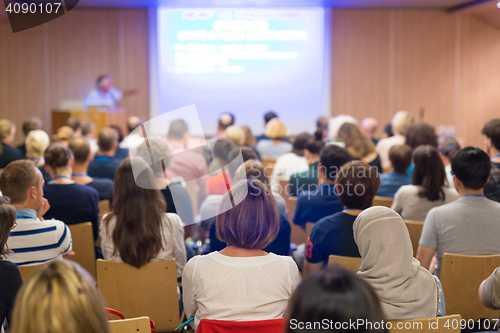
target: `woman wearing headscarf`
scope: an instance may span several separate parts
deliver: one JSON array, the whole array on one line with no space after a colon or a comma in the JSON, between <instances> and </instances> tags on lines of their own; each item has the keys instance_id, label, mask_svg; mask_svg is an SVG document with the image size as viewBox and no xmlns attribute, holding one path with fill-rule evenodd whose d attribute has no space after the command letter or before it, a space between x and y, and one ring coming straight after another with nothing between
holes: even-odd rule
<instances>
[{"instance_id":1,"label":"woman wearing headscarf","mask_svg":"<svg viewBox=\"0 0 500 333\"><path fill-rule=\"evenodd\" d=\"M363 260L358 275L367 280L375 290L381 299L383 310L389 320L400 320L435 317L441 313L441 303L439 299L440 287L437 280L425 269L421 267L419 262L413 256L413 251L408 231L401 216L387 207L376 206L367 209L358 216L353 225L353 236Z\"/></svg>"}]
</instances>

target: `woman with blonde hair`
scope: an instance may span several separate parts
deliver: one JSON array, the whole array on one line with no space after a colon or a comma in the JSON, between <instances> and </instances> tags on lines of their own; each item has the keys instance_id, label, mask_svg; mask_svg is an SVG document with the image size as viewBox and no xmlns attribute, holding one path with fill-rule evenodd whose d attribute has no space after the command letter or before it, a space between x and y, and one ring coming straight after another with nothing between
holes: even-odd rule
<instances>
[{"instance_id":1,"label":"woman with blonde hair","mask_svg":"<svg viewBox=\"0 0 500 333\"><path fill-rule=\"evenodd\" d=\"M72 128L68 126L64 126L60 128L59 128L57 132L57 134L53 135L53 141L62 143L66 146L68 146L75 136L75 134Z\"/></svg>"},{"instance_id":2,"label":"woman with blonde hair","mask_svg":"<svg viewBox=\"0 0 500 333\"><path fill-rule=\"evenodd\" d=\"M90 275L80 267L69 261L53 261L37 269L23 287L17 297L13 315L12 333L109 333L109 326L102 297Z\"/></svg>"},{"instance_id":3,"label":"woman with blonde hair","mask_svg":"<svg viewBox=\"0 0 500 333\"><path fill-rule=\"evenodd\" d=\"M291 151L293 147L291 143L284 141L289 135L288 131L283 123L277 118L273 118L267 123L266 128L266 136L270 139L261 140L256 144L256 149L260 156L265 157L276 158Z\"/></svg>"},{"instance_id":4,"label":"woman with blonde hair","mask_svg":"<svg viewBox=\"0 0 500 333\"><path fill-rule=\"evenodd\" d=\"M22 159L22 155L19 150L11 146L15 136L15 127L14 123L6 119L2 119L0 122L0 169L4 168L11 162L17 160Z\"/></svg>"},{"instance_id":5,"label":"woman with blonde hair","mask_svg":"<svg viewBox=\"0 0 500 333\"><path fill-rule=\"evenodd\" d=\"M45 166L44 153L48 147L50 143L50 139L48 135L45 131L37 129L38 130L31 130L28 134L25 141L26 158L34 162L39 169L42 173L45 182L48 183L52 179L49 173L45 170Z\"/></svg>"},{"instance_id":6,"label":"woman with blonde hair","mask_svg":"<svg viewBox=\"0 0 500 333\"><path fill-rule=\"evenodd\" d=\"M229 126L225 131L225 134L227 138L231 139L233 142L239 146L243 146L245 143L245 137L246 139L245 133L242 128L234 125L231 125L233 126Z\"/></svg>"},{"instance_id":7,"label":"woman with blonde hair","mask_svg":"<svg viewBox=\"0 0 500 333\"><path fill-rule=\"evenodd\" d=\"M356 124L348 123L344 123L339 129L337 135L337 139L341 141L345 144L345 147L353 159L357 159L368 164L373 167L377 168L378 173L382 171L382 168L379 156L375 149L375 145L371 139L364 134Z\"/></svg>"}]
</instances>

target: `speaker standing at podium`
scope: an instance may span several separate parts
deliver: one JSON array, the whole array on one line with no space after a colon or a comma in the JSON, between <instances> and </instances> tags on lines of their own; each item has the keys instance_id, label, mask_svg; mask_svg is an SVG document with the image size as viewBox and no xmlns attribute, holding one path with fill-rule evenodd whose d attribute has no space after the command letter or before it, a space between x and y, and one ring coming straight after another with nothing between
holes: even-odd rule
<instances>
[{"instance_id":1,"label":"speaker standing at podium","mask_svg":"<svg viewBox=\"0 0 500 333\"><path fill-rule=\"evenodd\" d=\"M127 97L136 93L140 90L134 89L123 91L117 89L112 86L112 76L105 74L98 77L96 81L96 87L89 92L86 97L84 101L84 109L86 110L90 107L103 107L113 109L116 103L122 100L122 98Z\"/></svg>"}]
</instances>

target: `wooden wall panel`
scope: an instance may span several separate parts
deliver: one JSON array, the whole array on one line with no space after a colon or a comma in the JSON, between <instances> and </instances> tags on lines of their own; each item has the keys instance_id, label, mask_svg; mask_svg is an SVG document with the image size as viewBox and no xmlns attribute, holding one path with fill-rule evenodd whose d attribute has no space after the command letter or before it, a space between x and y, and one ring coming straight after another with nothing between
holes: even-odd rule
<instances>
[{"instance_id":1,"label":"wooden wall panel","mask_svg":"<svg viewBox=\"0 0 500 333\"><path fill-rule=\"evenodd\" d=\"M128 115L136 114L142 117L148 117L148 50L147 9L112 9L100 8L98 9L76 9L57 19L41 26L26 31L13 34L7 21L0 23L0 118L12 119L19 129L24 120L36 115L44 121L44 130L50 133L50 109L58 107L61 99L84 99L86 94L94 87L96 78L99 74L108 73L113 76L114 84L118 89L129 89L142 87L142 93L131 97L123 102ZM15 142L21 142L23 137L19 130Z\"/></svg>"},{"instance_id":2,"label":"wooden wall panel","mask_svg":"<svg viewBox=\"0 0 500 333\"><path fill-rule=\"evenodd\" d=\"M389 118L389 29L389 11L367 11L345 10L334 10L332 17L332 115L349 114L359 119L369 116L374 117L385 123Z\"/></svg>"},{"instance_id":3,"label":"wooden wall panel","mask_svg":"<svg viewBox=\"0 0 500 333\"><path fill-rule=\"evenodd\" d=\"M458 136L466 138L466 143L483 148L484 142L481 133L482 127L489 119L500 116L500 31L492 26L471 15L464 16L459 21L460 37L459 41L460 59L460 88L458 93L460 104L457 119L457 130Z\"/></svg>"},{"instance_id":4,"label":"wooden wall panel","mask_svg":"<svg viewBox=\"0 0 500 333\"><path fill-rule=\"evenodd\" d=\"M450 117L454 112L455 53L455 16L440 12L409 12L394 12L394 93L394 107L393 111L406 110L413 113L418 121L426 122L435 126L442 125L454 125L454 117Z\"/></svg>"}]
</instances>

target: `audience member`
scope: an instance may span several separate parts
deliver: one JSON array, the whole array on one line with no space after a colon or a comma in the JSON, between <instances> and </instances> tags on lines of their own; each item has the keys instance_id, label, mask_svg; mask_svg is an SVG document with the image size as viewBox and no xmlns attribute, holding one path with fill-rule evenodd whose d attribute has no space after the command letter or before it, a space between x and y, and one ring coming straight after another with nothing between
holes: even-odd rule
<instances>
[{"instance_id":1,"label":"audience member","mask_svg":"<svg viewBox=\"0 0 500 333\"><path fill-rule=\"evenodd\" d=\"M388 197L393 197L398 190L402 186L411 184L412 180L412 176L407 172L412 162L412 147L405 145L395 145L390 148L389 153L390 167L392 171L388 174L380 174L381 184L377 193L377 196Z\"/></svg>"},{"instance_id":2,"label":"audience member","mask_svg":"<svg viewBox=\"0 0 500 333\"><path fill-rule=\"evenodd\" d=\"M1 119L0 122L0 169L4 168L13 161L18 160L23 158L21 152L15 148L11 146L15 136L15 125L9 120L5 119Z\"/></svg>"},{"instance_id":3,"label":"audience member","mask_svg":"<svg viewBox=\"0 0 500 333\"><path fill-rule=\"evenodd\" d=\"M75 138L76 137L80 137L82 134L82 125L79 119L74 117L70 117L69 119L68 117L67 123L66 125L68 126L73 130Z\"/></svg>"},{"instance_id":4,"label":"audience member","mask_svg":"<svg viewBox=\"0 0 500 333\"><path fill-rule=\"evenodd\" d=\"M284 193L291 196L297 196L300 192L308 190L312 188L317 189L318 187L319 171L320 154L325 146L321 131L316 131L315 135L307 140L303 149L304 158L308 167L302 171L298 170L301 165L299 164L295 172L288 171L289 177L288 186L283 189Z\"/></svg>"},{"instance_id":5,"label":"audience member","mask_svg":"<svg viewBox=\"0 0 500 333\"><path fill-rule=\"evenodd\" d=\"M300 284L289 301L286 317L290 320L286 329L285 333L303 333L348 332L355 331L359 333L390 333L385 325L367 325L357 326L357 329L340 329L334 325L338 323L356 323L361 321L365 323L377 323L388 322L383 312L379 298L369 283L360 278L355 274L341 268L332 268L311 275ZM327 329L321 324L326 321L331 325Z\"/></svg>"},{"instance_id":6,"label":"audience member","mask_svg":"<svg viewBox=\"0 0 500 333\"><path fill-rule=\"evenodd\" d=\"M266 129L266 135L268 139L261 140L257 142L256 149L257 151L262 157L277 158L291 151L293 148L292 144L286 141L289 135L288 131L285 126L281 121L276 118L272 118L267 124Z\"/></svg>"},{"instance_id":7,"label":"audience member","mask_svg":"<svg viewBox=\"0 0 500 333\"><path fill-rule=\"evenodd\" d=\"M75 136L74 132L72 128L68 126L62 126L64 127L59 128L57 132L53 137L53 141L56 142L60 142L66 146L68 146L69 142L72 141Z\"/></svg>"},{"instance_id":8,"label":"audience member","mask_svg":"<svg viewBox=\"0 0 500 333\"><path fill-rule=\"evenodd\" d=\"M460 143L453 137L448 137L441 142L439 150L440 156L445 167L447 186L453 188L454 188L453 177L451 170L451 159L461 148Z\"/></svg>"},{"instance_id":9,"label":"audience member","mask_svg":"<svg viewBox=\"0 0 500 333\"><path fill-rule=\"evenodd\" d=\"M376 134L378 125L378 123L376 119L372 117L367 117L362 120L360 127L361 131L369 138L372 140L375 145L380 141L376 138Z\"/></svg>"},{"instance_id":10,"label":"audience member","mask_svg":"<svg viewBox=\"0 0 500 333\"><path fill-rule=\"evenodd\" d=\"M109 333L110 331L101 293L96 289L95 282L89 274L76 264L70 261L56 261L43 266L37 269L23 287L18 295L13 315L12 333Z\"/></svg>"},{"instance_id":11,"label":"audience member","mask_svg":"<svg viewBox=\"0 0 500 333\"><path fill-rule=\"evenodd\" d=\"M380 180L376 169L361 161L353 161L344 165L340 170L337 175L335 188L341 199L343 210L320 219L314 226L309 237L307 244L306 260L303 273L305 275L320 270L328 264L329 255L334 255L350 257L360 257L358 249L353 236L353 224L359 214L364 210L372 206L373 199L377 191L380 184Z\"/></svg>"},{"instance_id":12,"label":"audience member","mask_svg":"<svg viewBox=\"0 0 500 333\"><path fill-rule=\"evenodd\" d=\"M131 116L133 117L128 118L126 126L127 126L128 135L123 138L123 141L120 142L119 147L120 148L132 150L136 148L145 141L143 135L142 130L134 131L136 128L142 126L144 122L142 119L136 116Z\"/></svg>"},{"instance_id":13,"label":"audience member","mask_svg":"<svg viewBox=\"0 0 500 333\"><path fill-rule=\"evenodd\" d=\"M98 135L98 143L99 149L93 160L89 163L88 170L88 174L90 177L105 178L112 180L114 179L115 172L122 159L114 157L118 146L118 133L112 128L108 127L104 127Z\"/></svg>"},{"instance_id":14,"label":"audience member","mask_svg":"<svg viewBox=\"0 0 500 333\"><path fill-rule=\"evenodd\" d=\"M243 146L248 147L253 149L255 147L256 141L256 140L249 126L241 126L242 131L243 130L245 138L243 145Z\"/></svg>"},{"instance_id":15,"label":"audience member","mask_svg":"<svg viewBox=\"0 0 500 333\"><path fill-rule=\"evenodd\" d=\"M484 193L486 197L490 199L495 201L500 202L500 118L496 118L491 120L485 124L483 128L482 133L485 138L486 150L491 160L491 167L490 178L484 188Z\"/></svg>"},{"instance_id":16,"label":"audience member","mask_svg":"<svg viewBox=\"0 0 500 333\"><path fill-rule=\"evenodd\" d=\"M262 250L264 251L286 256L289 254L290 248L290 243L291 227L289 221L286 219L287 211L286 203L283 197L278 193L271 191L276 202L280 221L280 225L279 232L275 240ZM240 181L253 180L257 180L261 182L269 188L270 188L267 174L259 161L250 160L241 165L236 172L234 178L234 185ZM210 231L210 251L219 251L226 247L226 243L220 241L216 236L215 219L218 206L222 200L223 196L219 195L216 203L213 197L212 202L214 204L210 210L213 217L211 222Z\"/></svg>"},{"instance_id":17,"label":"audience member","mask_svg":"<svg viewBox=\"0 0 500 333\"><path fill-rule=\"evenodd\" d=\"M111 204L113 201L113 180L105 178L93 178L88 175L88 166L93 157L90 145L86 137L84 136L75 139L69 144L69 148L72 152L74 157L74 163L71 178L76 184L85 185L96 190L99 196L99 200L108 200Z\"/></svg>"},{"instance_id":18,"label":"audience member","mask_svg":"<svg viewBox=\"0 0 500 333\"><path fill-rule=\"evenodd\" d=\"M292 151L277 158L276 162L274 166L270 180L272 191L279 192L280 188L280 179L290 179L290 176L296 173L306 171L308 170L308 162L305 156L305 148L307 144L311 139L311 135L306 132L303 132L296 136L293 145ZM317 169L317 162L316 164L316 171Z\"/></svg>"},{"instance_id":19,"label":"audience member","mask_svg":"<svg viewBox=\"0 0 500 333\"><path fill-rule=\"evenodd\" d=\"M324 116L322 116L318 118L316 122L316 131L320 131L322 133L322 137L325 138L328 136L328 124L329 120L328 117Z\"/></svg>"},{"instance_id":20,"label":"audience member","mask_svg":"<svg viewBox=\"0 0 500 333\"><path fill-rule=\"evenodd\" d=\"M409 146L414 150L418 147L422 145L429 145L437 149L438 147L438 139L434 128L427 124L423 123L419 123L411 126L407 128L405 135L405 144Z\"/></svg>"},{"instance_id":21,"label":"audience member","mask_svg":"<svg viewBox=\"0 0 500 333\"><path fill-rule=\"evenodd\" d=\"M389 151L392 146L405 144L405 133L408 128L413 125L414 121L414 117L409 112L405 111L399 111L393 116L391 124L392 128L393 136L386 138L380 140L377 144L376 149L380 157L382 166L384 168L389 168L390 166Z\"/></svg>"},{"instance_id":22,"label":"audience member","mask_svg":"<svg viewBox=\"0 0 500 333\"><path fill-rule=\"evenodd\" d=\"M179 119L171 122L168 132L168 139L172 148L170 157L171 161L171 166L166 169L166 175L168 179L173 179L176 177L182 177L186 182L195 180L198 187L198 202L202 202L206 196L207 192L208 169L202 154L193 149L187 149L189 138L189 132L187 124L184 120Z\"/></svg>"},{"instance_id":23,"label":"audience member","mask_svg":"<svg viewBox=\"0 0 500 333\"><path fill-rule=\"evenodd\" d=\"M490 276L481 283L479 289L479 298L482 304L486 307L495 310L500 310L500 267L497 267Z\"/></svg>"},{"instance_id":24,"label":"audience member","mask_svg":"<svg viewBox=\"0 0 500 333\"><path fill-rule=\"evenodd\" d=\"M436 148L429 145L421 145L416 148L414 152L414 171L412 177L412 185L405 185L399 188L394 197L394 201L391 208L400 214L405 220L420 221L424 221L426 216L430 209L458 200L459 196L456 190L446 185L446 174L444 166Z\"/></svg>"},{"instance_id":25,"label":"audience member","mask_svg":"<svg viewBox=\"0 0 500 333\"><path fill-rule=\"evenodd\" d=\"M19 160L11 163L5 168L0 176L0 188L3 194L9 198L17 213L16 222L11 230L7 243L8 250L7 259L15 263L19 266L26 266L37 265L50 260L61 260L64 255L69 255L72 250L71 232L63 222L53 219L45 221L43 217L50 207L49 202L43 196L43 178L41 173L31 160Z\"/></svg>"},{"instance_id":26,"label":"audience member","mask_svg":"<svg viewBox=\"0 0 500 333\"><path fill-rule=\"evenodd\" d=\"M338 140L344 143L345 147L353 159L357 159L362 161L377 169L378 173L382 171L382 168L379 156L375 149L375 145L371 139L365 135L363 133L357 125L349 123L345 123L339 128L337 136Z\"/></svg>"},{"instance_id":27,"label":"audience member","mask_svg":"<svg viewBox=\"0 0 500 333\"><path fill-rule=\"evenodd\" d=\"M45 196L51 204L50 209L45 213L44 218L47 219L55 218L63 221L67 224L75 224L87 222L91 222L93 231L94 239L98 238L99 224L98 217L99 211L98 207L99 195L95 189L75 183L71 178L74 159L72 151L67 147L60 143L52 143L46 150L44 155L45 161L45 167L47 171L51 176L52 180L45 184L43 188Z\"/></svg>"},{"instance_id":28,"label":"audience member","mask_svg":"<svg viewBox=\"0 0 500 333\"><path fill-rule=\"evenodd\" d=\"M44 166L45 164L44 153L50 143L50 139L47 133L42 130L35 129L29 132L25 140L26 158L34 162L35 164L40 170L43 176L45 183L51 180L50 174L46 171Z\"/></svg>"},{"instance_id":29,"label":"audience member","mask_svg":"<svg viewBox=\"0 0 500 333\"><path fill-rule=\"evenodd\" d=\"M429 268L432 258L437 255L436 275L439 276L443 253L452 253L468 255L488 255L500 253L500 244L497 236L500 232L500 225L497 220L500 215L500 204L485 197L483 189L489 178L491 166L489 156L480 149L472 147L466 147L454 155L451 162L454 178L454 185L460 196L458 200L430 210L425 220L416 258L418 259L423 267Z\"/></svg>"},{"instance_id":30,"label":"audience member","mask_svg":"<svg viewBox=\"0 0 500 333\"><path fill-rule=\"evenodd\" d=\"M337 174L341 167L352 159L345 149L334 145L328 145L321 151L319 170L319 186L314 190L308 189L299 193L297 200L296 209L294 214L293 223L304 228L307 222L316 222L326 216L332 215L342 211L343 207L341 200L335 189L335 182Z\"/></svg>"},{"instance_id":31,"label":"audience member","mask_svg":"<svg viewBox=\"0 0 500 333\"><path fill-rule=\"evenodd\" d=\"M148 189L137 185L135 179L130 158L126 158L117 169L114 191L115 202L111 212L103 217L103 222L100 228L100 232L103 256L106 260L121 261L138 268L153 260L175 259L178 279L182 276L182 271L186 263L186 250L184 242L184 226L178 215L171 213L166 213L166 201L159 189ZM152 185L155 182L153 172L144 162L145 168L142 176L148 178Z\"/></svg>"},{"instance_id":32,"label":"audience member","mask_svg":"<svg viewBox=\"0 0 500 333\"><path fill-rule=\"evenodd\" d=\"M22 128L25 140L27 139L29 133L33 130L41 130L41 121L39 118L35 117L28 120L23 121ZM21 152L23 158L25 158L27 153L26 146L26 142L22 142L24 143L16 148Z\"/></svg>"},{"instance_id":33,"label":"audience member","mask_svg":"<svg viewBox=\"0 0 500 333\"><path fill-rule=\"evenodd\" d=\"M267 125L271 119L278 118L278 115L273 111L268 111L268 112L264 114L264 128L267 129ZM266 133L264 133L262 134L257 136L256 139L256 143L257 143L262 140L267 140L270 138L268 137L267 137Z\"/></svg>"},{"instance_id":34,"label":"audience member","mask_svg":"<svg viewBox=\"0 0 500 333\"><path fill-rule=\"evenodd\" d=\"M210 139L212 141L216 141L220 139L227 137L225 132L227 128L234 125L235 123L235 116L231 113L227 112L223 112L219 117L218 123L217 126L217 134Z\"/></svg>"},{"instance_id":35,"label":"audience member","mask_svg":"<svg viewBox=\"0 0 500 333\"><path fill-rule=\"evenodd\" d=\"M93 155L96 154L99 148L97 143L96 134L96 129L95 124L91 121L85 121L82 123L81 132L82 136L86 138L90 146L91 151Z\"/></svg>"},{"instance_id":36,"label":"audience member","mask_svg":"<svg viewBox=\"0 0 500 333\"><path fill-rule=\"evenodd\" d=\"M389 123L385 125L383 131L383 138L388 138L393 136L394 135L392 131L392 125L393 124Z\"/></svg>"},{"instance_id":37,"label":"audience member","mask_svg":"<svg viewBox=\"0 0 500 333\"><path fill-rule=\"evenodd\" d=\"M0 196L0 281L2 281L0 284L0 323L3 323L6 318L8 325L11 325L12 312L16 295L23 282L19 270L15 264L10 261L6 260L9 249L5 246L12 228L15 227L16 219L16 210L10 203L9 198Z\"/></svg>"},{"instance_id":38,"label":"audience member","mask_svg":"<svg viewBox=\"0 0 500 333\"><path fill-rule=\"evenodd\" d=\"M241 127L233 125L226 128L225 135L225 137L230 139L236 144L239 146L243 146L245 142L245 133Z\"/></svg>"},{"instance_id":39,"label":"audience member","mask_svg":"<svg viewBox=\"0 0 500 333\"><path fill-rule=\"evenodd\" d=\"M201 319L240 321L262 320L283 318L289 299L299 282L298 269L292 258L262 251L277 237L279 230L279 219L275 200L267 186L257 180L241 181L232 188L232 199L227 193L220 204L216 222L216 237L229 245L221 251L202 256L195 256L186 265L182 277L184 310L187 317L195 316L194 325L195 331ZM232 200L240 203L233 207Z\"/></svg>"},{"instance_id":40,"label":"audience member","mask_svg":"<svg viewBox=\"0 0 500 333\"><path fill-rule=\"evenodd\" d=\"M386 207L377 206L364 210L358 217L354 223L353 234L363 261L357 274L369 282L380 298L383 311L389 320L402 320L435 317L439 315L444 315L442 296L438 282L427 270L422 268L419 263L413 256L413 250L408 231L403 219L394 211Z\"/></svg>"},{"instance_id":41,"label":"audience member","mask_svg":"<svg viewBox=\"0 0 500 333\"><path fill-rule=\"evenodd\" d=\"M231 180L228 171L225 167L230 165L231 160L229 159L229 155L232 150L238 146L233 143L233 141L227 138L219 139L215 142L210 142L208 143L215 158L209 168L209 170L213 175L208 178L207 185L209 195L214 194L225 194L231 185Z\"/></svg>"},{"instance_id":42,"label":"audience member","mask_svg":"<svg viewBox=\"0 0 500 333\"><path fill-rule=\"evenodd\" d=\"M343 147L343 143L340 143L336 141L338 136L338 132L341 126L345 123L349 123L356 124L357 126L358 121L353 117L349 115L338 115L331 119L330 120L328 126L328 138L330 141L339 143L340 146Z\"/></svg>"},{"instance_id":43,"label":"audience member","mask_svg":"<svg viewBox=\"0 0 500 333\"><path fill-rule=\"evenodd\" d=\"M118 147L115 153L114 157L120 159L124 159L129 156L129 151L128 149L122 148L120 146L124 139L124 137L123 132L121 127L117 125L109 125L109 127L115 129L118 135ZM96 143L97 145L97 140Z\"/></svg>"},{"instance_id":44,"label":"audience member","mask_svg":"<svg viewBox=\"0 0 500 333\"><path fill-rule=\"evenodd\" d=\"M154 174L155 185L151 188L156 188L160 190L164 197L166 202L166 213L176 213L185 225L189 225L194 223L193 206L188 191L179 180L166 178L164 174L164 168L169 170L171 161L169 156L172 156L171 149L167 142L163 139L159 138L148 138L149 148L145 145L139 145L135 150L131 151L131 160L133 164L138 157L145 161L150 161L150 152L154 156L165 156L162 160L155 162L149 166L152 170Z\"/></svg>"}]
</instances>

